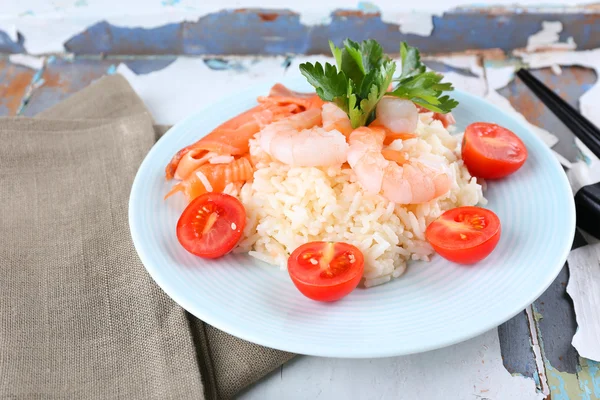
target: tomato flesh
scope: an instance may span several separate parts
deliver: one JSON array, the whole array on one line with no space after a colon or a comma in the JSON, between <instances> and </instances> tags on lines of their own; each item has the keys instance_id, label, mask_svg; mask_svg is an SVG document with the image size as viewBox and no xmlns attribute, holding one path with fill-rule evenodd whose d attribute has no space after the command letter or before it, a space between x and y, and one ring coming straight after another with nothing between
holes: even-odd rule
<instances>
[{"instance_id":1,"label":"tomato flesh","mask_svg":"<svg viewBox=\"0 0 600 400\"><path fill-rule=\"evenodd\" d=\"M472 176L487 179L498 179L510 175L516 171L523 165L527 158L528 154L526 147L519 137L509 130L496 124L477 122L468 126L465 131L462 144L462 160Z\"/></svg>"},{"instance_id":2,"label":"tomato flesh","mask_svg":"<svg viewBox=\"0 0 600 400\"><path fill-rule=\"evenodd\" d=\"M196 198L186 207L177 224L177 236L180 243L187 251L195 255L206 258L215 258L225 255L233 249L240 239L246 223L246 215L244 207L240 201L234 197L226 194L210 192Z\"/></svg>"},{"instance_id":3,"label":"tomato flesh","mask_svg":"<svg viewBox=\"0 0 600 400\"><path fill-rule=\"evenodd\" d=\"M458 207L445 212L436 220L429 224L426 231L426 238L437 253L450 261L462 264L472 264L484 259L494 250L500 238L501 232L501 225L498 216L490 210L479 207Z\"/></svg>"},{"instance_id":4,"label":"tomato flesh","mask_svg":"<svg viewBox=\"0 0 600 400\"><path fill-rule=\"evenodd\" d=\"M364 258L362 252L354 246L343 242L324 242L318 241L304 244L296 249L290 256L288 260L288 272L294 284L302 294L311 299L318 301L336 301L347 295L355 289L361 280L364 269Z\"/></svg>"}]
</instances>

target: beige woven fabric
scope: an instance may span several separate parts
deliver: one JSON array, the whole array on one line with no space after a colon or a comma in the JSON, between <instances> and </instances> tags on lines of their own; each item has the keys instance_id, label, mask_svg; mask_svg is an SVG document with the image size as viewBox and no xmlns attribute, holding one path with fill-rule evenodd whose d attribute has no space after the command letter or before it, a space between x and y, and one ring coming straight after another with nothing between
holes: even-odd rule
<instances>
[{"instance_id":1,"label":"beige woven fabric","mask_svg":"<svg viewBox=\"0 0 600 400\"><path fill-rule=\"evenodd\" d=\"M118 75L104 78L35 118L0 118L0 398L31 399L95 398L152 399L202 399L229 398L293 356L245 342L222 332L190 316L163 293L144 270L132 245L127 220L128 197L134 176L144 156L164 129L154 126L143 104L123 78Z\"/></svg>"}]
</instances>

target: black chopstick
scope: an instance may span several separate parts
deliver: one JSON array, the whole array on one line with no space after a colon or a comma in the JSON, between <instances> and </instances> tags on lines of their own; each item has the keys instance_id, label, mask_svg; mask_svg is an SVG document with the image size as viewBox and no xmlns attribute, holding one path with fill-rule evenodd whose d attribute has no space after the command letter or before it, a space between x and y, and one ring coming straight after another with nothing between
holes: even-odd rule
<instances>
[{"instance_id":1,"label":"black chopstick","mask_svg":"<svg viewBox=\"0 0 600 400\"><path fill-rule=\"evenodd\" d=\"M545 98L548 97L550 105L555 104L561 107L571 117L576 120L587 129L594 130L600 134L600 131L588 120L575 109L552 91L528 71L523 69L522 69L517 72L517 74L530 89L537 95Z\"/></svg>"},{"instance_id":2,"label":"black chopstick","mask_svg":"<svg viewBox=\"0 0 600 400\"><path fill-rule=\"evenodd\" d=\"M592 123L566 102L552 91L525 69L520 69L516 74L530 89L580 140L598 157L600 157L600 130Z\"/></svg>"}]
</instances>

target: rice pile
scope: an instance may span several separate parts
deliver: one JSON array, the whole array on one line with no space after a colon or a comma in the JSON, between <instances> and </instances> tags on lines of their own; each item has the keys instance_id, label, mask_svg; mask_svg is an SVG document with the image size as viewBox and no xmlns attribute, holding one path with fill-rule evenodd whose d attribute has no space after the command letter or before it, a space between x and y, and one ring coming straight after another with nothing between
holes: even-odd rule
<instances>
[{"instance_id":1,"label":"rice pile","mask_svg":"<svg viewBox=\"0 0 600 400\"><path fill-rule=\"evenodd\" d=\"M251 155L257 162L253 182L246 183L240 190L229 188L230 194L237 195L246 208L248 220L243 239L236 251L245 252L265 262L287 268L287 260L291 252L299 246L310 241L342 241L353 244L363 252L365 258L364 285L370 287L387 282L402 275L406 270L408 260L428 260L434 251L424 238L427 225L448 209L460 206L485 204L481 186L468 172L459 156L460 148L460 136L450 134L439 121L432 119L432 113L421 113L417 131L418 138L392 143L391 148L408 152L411 158L415 157L424 164L443 168L449 174L452 184L448 194L424 204L404 206L395 205L379 195L374 195L363 191L351 169L333 168L292 167L273 160L259 148L256 141L251 142Z\"/></svg>"}]
</instances>

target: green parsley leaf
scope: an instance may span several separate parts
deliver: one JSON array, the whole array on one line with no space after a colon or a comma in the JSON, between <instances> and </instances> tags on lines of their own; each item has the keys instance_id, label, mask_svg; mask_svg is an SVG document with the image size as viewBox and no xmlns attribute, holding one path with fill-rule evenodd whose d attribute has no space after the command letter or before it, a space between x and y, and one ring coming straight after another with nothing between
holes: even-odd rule
<instances>
[{"instance_id":1,"label":"green parsley leaf","mask_svg":"<svg viewBox=\"0 0 600 400\"><path fill-rule=\"evenodd\" d=\"M408 46L405 42L401 42L400 48L400 52L402 63L402 69L401 74L398 80L402 81L402 80L424 73L426 70L426 66L420 62L420 53L416 48Z\"/></svg>"},{"instance_id":2,"label":"green parsley leaf","mask_svg":"<svg viewBox=\"0 0 600 400\"><path fill-rule=\"evenodd\" d=\"M419 51L403 42L400 47L402 66L395 89L391 92L386 92L392 81L396 66L395 62L383 52L381 45L374 40L366 40L359 43L346 38L341 49L329 42L331 51L336 61L337 67L327 63L323 66L319 63L304 63L299 66L301 72L323 100L333 102L347 114L354 128L368 124L375 119L375 112L377 104L385 94L411 100L427 109L442 113L448 112L459 103L445 95L441 96L444 92L453 90L451 83L442 83L442 75L432 72L427 72L425 66L420 60Z\"/></svg>"},{"instance_id":3,"label":"green parsley leaf","mask_svg":"<svg viewBox=\"0 0 600 400\"><path fill-rule=\"evenodd\" d=\"M329 42L331 51L336 61L337 69L327 63L324 67L319 63L311 64L306 62L300 66L301 72L316 90L318 95L325 101L332 101L348 114L353 127L363 126L375 118L375 109L378 102L384 95L392 80L395 69L395 64L388 56L383 53L383 48L374 40L369 40L358 43L346 38L341 48L336 47L331 41Z\"/></svg>"},{"instance_id":4,"label":"green parsley leaf","mask_svg":"<svg viewBox=\"0 0 600 400\"><path fill-rule=\"evenodd\" d=\"M347 89L347 78L343 72L338 72L334 66L328 63L325 64L325 68L318 62L314 64L304 63L300 65L300 70L303 76L305 76L310 84L317 89L316 91L320 98L326 101L333 101L338 97L346 95Z\"/></svg>"},{"instance_id":5,"label":"green parsley leaf","mask_svg":"<svg viewBox=\"0 0 600 400\"><path fill-rule=\"evenodd\" d=\"M458 102L449 98L447 95L443 96L443 92L455 90L450 82L442 83L443 76L435 72L426 72L426 67L420 60L420 55L417 49L402 42L400 48L400 52L402 63L402 68L401 75L396 80L398 83L393 91L388 94L401 98L408 99L421 106L429 110L440 113L447 113L457 106Z\"/></svg>"}]
</instances>

